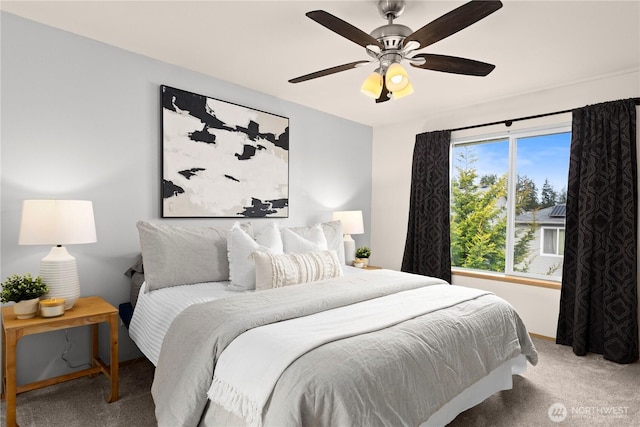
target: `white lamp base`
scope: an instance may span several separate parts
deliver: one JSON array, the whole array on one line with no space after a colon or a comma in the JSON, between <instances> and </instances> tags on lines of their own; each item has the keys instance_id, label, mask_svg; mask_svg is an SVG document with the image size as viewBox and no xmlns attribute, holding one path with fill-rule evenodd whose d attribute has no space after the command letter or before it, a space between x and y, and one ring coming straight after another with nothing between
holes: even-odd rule
<instances>
[{"instance_id":1,"label":"white lamp base","mask_svg":"<svg viewBox=\"0 0 640 427\"><path fill-rule=\"evenodd\" d=\"M39 274L50 291L45 295L49 298L65 298L65 310L71 309L80 295L80 287L76 261L75 257L71 256L65 247L61 246L57 246L52 248L48 255L41 260Z\"/></svg>"},{"instance_id":2,"label":"white lamp base","mask_svg":"<svg viewBox=\"0 0 640 427\"><path fill-rule=\"evenodd\" d=\"M345 261L346 265L353 265L353 261L355 260L355 253L356 249L355 246L355 242L350 234L345 234L343 240L344 244L345 256Z\"/></svg>"}]
</instances>

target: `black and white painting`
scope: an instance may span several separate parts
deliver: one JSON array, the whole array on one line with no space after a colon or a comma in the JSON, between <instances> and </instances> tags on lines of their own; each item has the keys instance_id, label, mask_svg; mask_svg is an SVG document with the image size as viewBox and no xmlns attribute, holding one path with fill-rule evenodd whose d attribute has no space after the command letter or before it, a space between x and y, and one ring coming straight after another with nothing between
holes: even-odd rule
<instances>
[{"instance_id":1,"label":"black and white painting","mask_svg":"<svg viewBox=\"0 0 640 427\"><path fill-rule=\"evenodd\" d=\"M162 106L163 170L162 185L163 217L288 217L288 187L289 119L283 117L162 85L161 90Z\"/></svg>"}]
</instances>

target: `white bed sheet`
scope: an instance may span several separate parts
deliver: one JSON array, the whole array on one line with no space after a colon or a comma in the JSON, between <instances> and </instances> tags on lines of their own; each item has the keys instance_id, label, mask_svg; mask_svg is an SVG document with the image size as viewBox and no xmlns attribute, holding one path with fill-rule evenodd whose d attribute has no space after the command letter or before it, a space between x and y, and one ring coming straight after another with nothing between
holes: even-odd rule
<instances>
[{"instance_id":1,"label":"white bed sheet","mask_svg":"<svg viewBox=\"0 0 640 427\"><path fill-rule=\"evenodd\" d=\"M146 282L141 286L135 308L129 328L129 335L146 357L156 366L158 361L163 339L174 319L185 309L191 305L229 297L251 291L237 291L228 289L229 281L221 281L171 287L146 292ZM366 273L365 270L349 266L341 266L345 275Z\"/></svg>"},{"instance_id":2,"label":"white bed sheet","mask_svg":"<svg viewBox=\"0 0 640 427\"><path fill-rule=\"evenodd\" d=\"M191 305L233 296L244 293L227 289L228 281L222 281L172 287L146 292L146 282L142 285L129 328L129 335L143 353L153 364L157 366L163 339L171 324L178 314Z\"/></svg>"}]
</instances>

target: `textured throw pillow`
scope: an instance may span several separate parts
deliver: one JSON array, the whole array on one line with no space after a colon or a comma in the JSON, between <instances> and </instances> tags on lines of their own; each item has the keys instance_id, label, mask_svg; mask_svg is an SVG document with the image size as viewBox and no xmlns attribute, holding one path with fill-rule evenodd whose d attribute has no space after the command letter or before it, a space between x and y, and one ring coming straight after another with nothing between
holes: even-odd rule
<instances>
[{"instance_id":1,"label":"textured throw pillow","mask_svg":"<svg viewBox=\"0 0 640 427\"><path fill-rule=\"evenodd\" d=\"M275 223L271 223L258 234L255 239L241 228L239 224L235 223L232 227L229 233L228 246L228 257L230 274L229 276L230 282L229 289L241 291L255 289L255 265L252 254L257 251L276 253L282 253L283 249L282 240L278 229Z\"/></svg>"},{"instance_id":2,"label":"textured throw pillow","mask_svg":"<svg viewBox=\"0 0 640 427\"><path fill-rule=\"evenodd\" d=\"M256 289L261 290L317 281L337 277L343 274L339 260L335 251L327 251L303 253L296 253L276 254L254 251Z\"/></svg>"},{"instance_id":3,"label":"textured throw pillow","mask_svg":"<svg viewBox=\"0 0 640 427\"><path fill-rule=\"evenodd\" d=\"M138 229L144 263L145 280L147 284L146 290L150 291L166 287L216 281L229 280L229 266L227 256L227 230L211 227L203 227L191 228L167 225L152 224L144 221L138 221L136 225Z\"/></svg>"},{"instance_id":4,"label":"textured throw pillow","mask_svg":"<svg viewBox=\"0 0 640 427\"><path fill-rule=\"evenodd\" d=\"M328 250L327 240L320 224L308 227L288 228L282 228L281 231L283 245L285 253L300 253L324 251Z\"/></svg>"}]
</instances>

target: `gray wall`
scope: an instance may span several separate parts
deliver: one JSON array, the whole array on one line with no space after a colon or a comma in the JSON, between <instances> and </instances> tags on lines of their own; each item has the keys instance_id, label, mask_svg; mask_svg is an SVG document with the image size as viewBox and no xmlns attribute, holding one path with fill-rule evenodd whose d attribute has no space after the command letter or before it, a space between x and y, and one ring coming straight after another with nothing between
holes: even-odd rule
<instances>
[{"instance_id":1,"label":"gray wall","mask_svg":"<svg viewBox=\"0 0 640 427\"><path fill-rule=\"evenodd\" d=\"M140 251L135 222L140 219L186 225L230 225L234 220L161 220L160 215L160 183L161 149L159 85L164 84L290 118L290 218L277 221L282 225L305 225L330 219L332 210L363 209L366 234L355 237L357 245L369 244L372 132L371 128L203 75L33 22L2 12L1 19L1 238L1 277L29 272L37 273L39 261L50 249L43 246L21 246L17 244L22 200L36 198L85 199L93 201L98 239L97 243L67 247L77 259L83 296L100 295L115 306L129 300L129 285L124 273ZM59 331L22 338L18 347L18 383L28 382L71 371L60 358L65 349L65 332ZM71 349L66 356L73 365L89 362L88 329L84 327L68 330ZM125 327L120 327L120 359L125 360L141 355L129 338ZM101 356L108 361L108 329L101 327Z\"/></svg>"}]
</instances>

